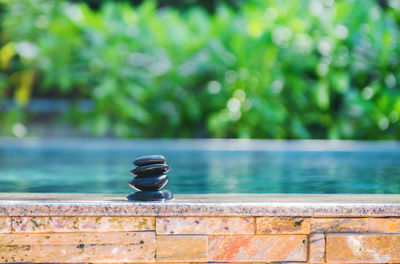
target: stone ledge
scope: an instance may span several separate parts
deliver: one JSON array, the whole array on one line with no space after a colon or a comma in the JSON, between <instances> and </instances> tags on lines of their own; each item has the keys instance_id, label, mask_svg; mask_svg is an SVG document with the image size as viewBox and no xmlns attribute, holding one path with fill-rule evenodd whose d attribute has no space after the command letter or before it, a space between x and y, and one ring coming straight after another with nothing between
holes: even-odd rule
<instances>
[{"instance_id":1,"label":"stone ledge","mask_svg":"<svg viewBox=\"0 0 400 264\"><path fill-rule=\"evenodd\" d=\"M291 216L314 217L373 217L400 216L400 195L313 195L291 194L211 194L175 195L175 199L164 203L154 202L127 202L124 195L74 194L48 194L0 193L0 216L50 216L62 215L77 216Z\"/></svg>"},{"instance_id":2,"label":"stone ledge","mask_svg":"<svg viewBox=\"0 0 400 264\"><path fill-rule=\"evenodd\" d=\"M396 216L384 217L363 216L359 217L336 216L330 217L313 216L309 217L299 215L294 217L284 216L223 216L133 216L129 215L113 216L108 215L98 216L74 216L66 215L17 216L0 216L0 262L26 263L100 263L104 262L117 263L233 263L349 263L400 263L400 218ZM56 202L61 205L66 205L60 201L48 200L37 201L31 200L30 203L47 208L50 202ZM24 201L10 200L2 202L24 206ZM106 208L97 197L94 203ZM249 203L233 204L240 206L253 206ZM159 207L165 206L170 203L162 203ZM71 200L65 204L75 203ZM88 196L86 203L90 203ZM198 202L202 205L210 204ZM326 205L320 202L321 207ZM77 209L82 210L78 205Z\"/></svg>"}]
</instances>

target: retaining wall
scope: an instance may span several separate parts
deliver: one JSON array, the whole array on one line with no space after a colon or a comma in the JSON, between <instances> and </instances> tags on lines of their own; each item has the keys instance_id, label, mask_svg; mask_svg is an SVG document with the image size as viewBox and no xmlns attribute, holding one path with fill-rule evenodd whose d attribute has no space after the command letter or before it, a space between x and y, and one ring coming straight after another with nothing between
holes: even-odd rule
<instances>
[{"instance_id":1,"label":"retaining wall","mask_svg":"<svg viewBox=\"0 0 400 264\"><path fill-rule=\"evenodd\" d=\"M174 200L164 203L134 203L125 201L122 196L22 194L0 194L0 262L71 263L144 263L148 262L227 263L238 262L313 263L400 263L400 197L391 195L328 196L260 195L205 195L179 196Z\"/></svg>"}]
</instances>

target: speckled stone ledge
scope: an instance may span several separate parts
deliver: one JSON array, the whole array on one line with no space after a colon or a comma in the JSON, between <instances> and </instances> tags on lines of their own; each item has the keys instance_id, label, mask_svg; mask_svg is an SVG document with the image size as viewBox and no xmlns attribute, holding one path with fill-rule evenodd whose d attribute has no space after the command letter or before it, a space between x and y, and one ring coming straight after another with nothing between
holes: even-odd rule
<instances>
[{"instance_id":1,"label":"speckled stone ledge","mask_svg":"<svg viewBox=\"0 0 400 264\"><path fill-rule=\"evenodd\" d=\"M51 216L60 215L83 216L206 216L291 216L314 217L363 217L367 216L378 217L400 216L400 195L311 195L289 194L237 194L175 195L175 199L164 203L154 202L128 202L123 195L75 194L34 194L0 193L0 216Z\"/></svg>"}]
</instances>

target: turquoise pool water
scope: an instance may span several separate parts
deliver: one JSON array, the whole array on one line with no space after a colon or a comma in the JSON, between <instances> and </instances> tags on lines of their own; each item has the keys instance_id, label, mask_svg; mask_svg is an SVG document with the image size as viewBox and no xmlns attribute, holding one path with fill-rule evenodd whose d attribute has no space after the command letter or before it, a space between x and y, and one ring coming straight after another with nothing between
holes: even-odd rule
<instances>
[{"instance_id":1,"label":"turquoise pool water","mask_svg":"<svg viewBox=\"0 0 400 264\"><path fill-rule=\"evenodd\" d=\"M129 171L133 168L132 161L139 156L149 154L162 154L167 158L167 162L171 167L169 182L166 188L175 193L400 193L400 148L398 143L342 143L306 142L232 141L126 141L76 140L27 141L7 140L0 143L0 192L49 192L72 193L131 193L127 182L131 177Z\"/></svg>"}]
</instances>

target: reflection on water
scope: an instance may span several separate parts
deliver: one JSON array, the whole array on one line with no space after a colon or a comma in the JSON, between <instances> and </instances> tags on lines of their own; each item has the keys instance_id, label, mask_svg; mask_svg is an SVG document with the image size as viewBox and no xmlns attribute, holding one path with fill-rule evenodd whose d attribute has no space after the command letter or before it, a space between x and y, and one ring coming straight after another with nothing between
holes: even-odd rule
<instances>
[{"instance_id":1,"label":"reflection on water","mask_svg":"<svg viewBox=\"0 0 400 264\"><path fill-rule=\"evenodd\" d=\"M171 167L170 178L167 188L176 193L400 193L400 152L295 152L275 151L271 152L253 151L154 151L147 153L143 151L111 150L104 151L94 150L51 150L39 149L0 149L0 192L69 192L92 193L127 193L132 192L127 183L130 178L129 172L133 167L132 162L134 158L141 155L158 153L166 156L168 163Z\"/></svg>"}]
</instances>

